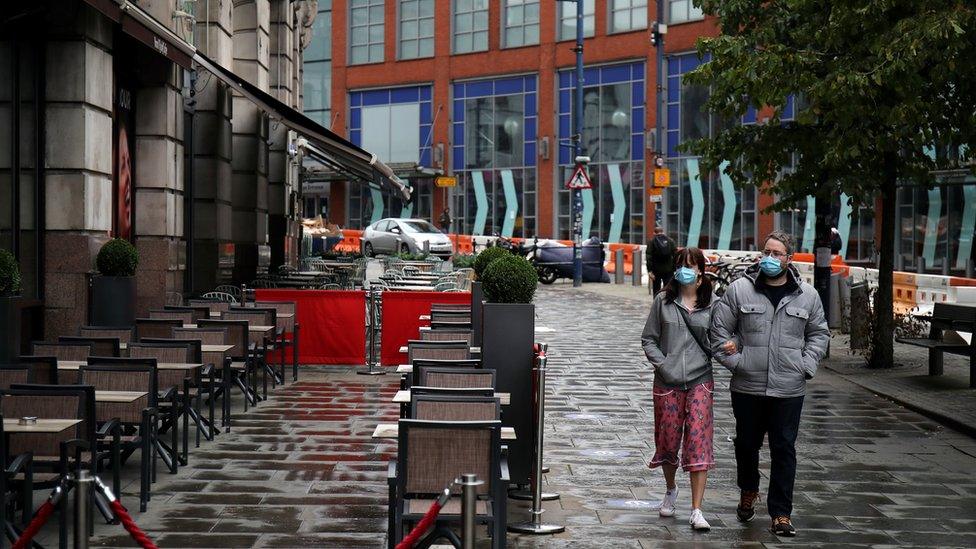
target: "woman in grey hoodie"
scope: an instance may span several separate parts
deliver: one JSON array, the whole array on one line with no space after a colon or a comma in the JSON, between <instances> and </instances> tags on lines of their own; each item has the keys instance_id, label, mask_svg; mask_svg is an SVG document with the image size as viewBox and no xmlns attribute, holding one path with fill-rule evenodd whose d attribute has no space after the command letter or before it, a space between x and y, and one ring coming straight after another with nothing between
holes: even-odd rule
<instances>
[{"instance_id":1,"label":"woman in grey hoodie","mask_svg":"<svg viewBox=\"0 0 976 549\"><path fill-rule=\"evenodd\" d=\"M675 477L679 465L690 474L693 509L688 523L696 530L706 530L710 528L701 511L708 470L714 466L712 439L713 433L712 397L713 391L712 366L708 335L712 312L713 292L711 280L704 276L705 260L703 253L698 248L686 248L677 252L675 259L675 275L653 301L642 335L642 347L654 370L653 398L654 402L655 453L648 467L661 466L667 483L667 491L659 507L659 515L666 517L674 516L678 491Z\"/></svg>"}]
</instances>

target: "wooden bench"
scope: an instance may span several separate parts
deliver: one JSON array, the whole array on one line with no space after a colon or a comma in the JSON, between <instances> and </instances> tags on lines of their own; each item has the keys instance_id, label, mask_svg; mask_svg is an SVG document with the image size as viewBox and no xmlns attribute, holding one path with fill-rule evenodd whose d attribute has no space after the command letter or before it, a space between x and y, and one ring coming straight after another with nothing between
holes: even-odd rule
<instances>
[{"instance_id":1,"label":"wooden bench","mask_svg":"<svg viewBox=\"0 0 976 549\"><path fill-rule=\"evenodd\" d=\"M934 308L930 321L931 326L929 336L925 338L895 338L898 342L928 349L929 358L928 363L929 375L942 375L944 371L943 360L943 353L950 353L970 357L970 388L976 388L976 307L963 305L943 303L935 303ZM968 344L963 341L946 341L944 337L944 331L961 331L973 334Z\"/></svg>"}]
</instances>

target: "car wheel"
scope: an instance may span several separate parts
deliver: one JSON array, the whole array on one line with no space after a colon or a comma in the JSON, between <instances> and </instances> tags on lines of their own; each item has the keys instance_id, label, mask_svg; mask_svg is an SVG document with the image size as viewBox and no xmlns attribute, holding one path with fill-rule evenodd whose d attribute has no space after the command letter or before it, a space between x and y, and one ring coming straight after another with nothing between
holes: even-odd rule
<instances>
[{"instance_id":1,"label":"car wheel","mask_svg":"<svg viewBox=\"0 0 976 549\"><path fill-rule=\"evenodd\" d=\"M542 267L538 272L539 277L539 281L545 284L553 284L558 277L558 275L554 268L548 267Z\"/></svg>"},{"instance_id":2,"label":"car wheel","mask_svg":"<svg viewBox=\"0 0 976 549\"><path fill-rule=\"evenodd\" d=\"M364 245L364 256L368 257L372 257L374 256L372 244L370 242L366 242Z\"/></svg>"}]
</instances>

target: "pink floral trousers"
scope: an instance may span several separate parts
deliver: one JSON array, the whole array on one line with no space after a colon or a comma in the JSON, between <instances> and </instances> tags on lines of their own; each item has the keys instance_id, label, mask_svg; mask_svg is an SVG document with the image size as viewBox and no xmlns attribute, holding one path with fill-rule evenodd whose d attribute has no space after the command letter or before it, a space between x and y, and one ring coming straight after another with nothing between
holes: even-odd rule
<instances>
[{"instance_id":1,"label":"pink floral trousers","mask_svg":"<svg viewBox=\"0 0 976 549\"><path fill-rule=\"evenodd\" d=\"M687 472L708 470L714 466L713 445L713 395L714 383L710 381L685 390L655 385L653 391L655 434L655 453L648 466L653 468L665 463L682 467ZM681 458L679 463L679 448L681 452Z\"/></svg>"}]
</instances>

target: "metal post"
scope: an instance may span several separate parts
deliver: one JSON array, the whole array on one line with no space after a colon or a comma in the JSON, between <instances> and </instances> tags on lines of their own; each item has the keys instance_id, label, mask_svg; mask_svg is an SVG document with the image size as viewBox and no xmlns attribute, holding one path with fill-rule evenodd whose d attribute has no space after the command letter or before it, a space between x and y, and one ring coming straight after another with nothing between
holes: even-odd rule
<instances>
[{"instance_id":1,"label":"metal post","mask_svg":"<svg viewBox=\"0 0 976 549\"><path fill-rule=\"evenodd\" d=\"M547 347L542 345L540 355L537 360L536 374L537 384L537 410L535 437L536 451L533 466L533 498L531 511L532 517L531 521L517 523L509 526L508 530L516 533L533 534L553 534L565 531L565 526L542 523L542 514L544 510L542 506L542 460L544 441L545 380L547 358L545 354Z\"/></svg>"},{"instance_id":2,"label":"metal post","mask_svg":"<svg viewBox=\"0 0 976 549\"><path fill-rule=\"evenodd\" d=\"M534 401L537 406L544 406L544 381L540 383L540 375L544 377L545 372L540 372L539 368L534 368L533 370L536 394ZM530 501L534 500L536 493L534 487L530 485L529 489L513 491L509 493L510 499ZM543 501L554 501L560 499L560 495L556 493L545 492L541 492L538 497ZM539 463L543 463L543 450L541 442L538 442L536 450L537 454L532 458ZM540 355L542 357L546 357L548 352L548 343L538 343ZM549 468L543 465L537 474L534 464L533 467L533 478L549 472ZM536 407L535 411L537 418L545 416L540 416L540 409ZM541 429L542 424L540 423L537 429ZM541 436L541 432L537 434Z\"/></svg>"},{"instance_id":3,"label":"metal post","mask_svg":"<svg viewBox=\"0 0 976 549\"><path fill-rule=\"evenodd\" d=\"M665 34L655 32L655 42L656 54L655 58L656 70L655 119L656 123L655 154L656 158L663 158L666 150L665 109L666 96L665 91ZM656 3L656 27L665 23L665 9L669 3L659 0ZM663 201L654 203L655 219L655 226L664 227L663 216ZM649 288L654 287L649 282ZM659 31L659 27L654 30ZM650 291L653 296L653 290Z\"/></svg>"},{"instance_id":4,"label":"metal post","mask_svg":"<svg viewBox=\"0 0 976 549\"><path fill-rule=\"evenodd\" d=\"M93 480L84 469L78 472L75 484L75 505L74 528L74 549L87 549L89 545L88 543L89 531L89 522L88 518L91 511L89 505L92 492L91 491Z\"/></svg>"},{"instance_id":5,"label":"metal post","mask_svg":"<svg viewBox=\"0 0 976 549\"><path fill-rule=\"evenodd\" d=\"M576 0L576 44L575 48L576 58L576 90L574 117L574 136L573 136L575 156L582 156L583 107L584 109L583 94L584 77L583 66L583 49L584 31L583 27L584 13L584 0ZM573 261L573 287L580 287L582 283L582 189L574 189L572 199L574 260ZM581 165L577 163L577 169Z\"/></svg>"},{"instance_id":6,"label":"metal post","mask_svg":"<svg viewBox=\"0 0 976 549\"><path fill-rule=\"evenodd\" d=\"M625 271L624 266L624 251L621 249L617 249L614 254L615 276L615 284L624 284Z\"/></svg>"},{"instance_id":7,"label":"metal post","mask_svg":"<svg viewBox=\"0 0 976 549\"><path fill-rule=\"evenodd\" d=\"M642 259L642 252L638 249L634 249L632 256L632 276L633 278L632 285L636 287L642 286L642 270L643 264Z\"/></svg>"},{"instance_id":8,"label":"metal post","mask_svg":"<svg viewBox=\"0 0 976 549\"><path fill-rule=\"evenodd\" d=\"M461 479L459 483L462 488L462 506L461 510L462 520L462 533L461 537L462 549L474 549L476 540L476 533L475 522L477 498L476 488L485 482L477 480L477 475L473 474L462 474Z\"/></svg>"},{"instance_id":9,"label":"metal post","mask_svg":"<svg viewBox=\"0 0 976 549\"><path fill-rule=\"evenodd\" d=\"M378 293L374 287L371 286L367 291L367 304L368 324L367 343L368 347L367 352L367 369L358 370L356 374L363 375L384 375L386 372L382 369L374 370L375 358L376 337L377 307L376 302Z\"/></svg>"}]
</instances>

